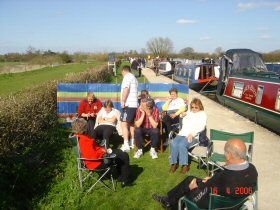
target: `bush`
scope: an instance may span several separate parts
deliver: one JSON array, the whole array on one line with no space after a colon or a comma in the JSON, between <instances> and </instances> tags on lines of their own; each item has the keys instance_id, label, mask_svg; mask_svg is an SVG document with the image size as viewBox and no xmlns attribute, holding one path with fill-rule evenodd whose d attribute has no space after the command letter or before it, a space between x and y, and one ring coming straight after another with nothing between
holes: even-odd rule
<instances>
[{"instance_id":1,"label":"bush","mask_svg":"<svg viewBox=\"0 0 280 210\"><path fill-rule=\"evenodd\" d=\"M31 202L47 190L48 186L54 177L60 173L56 166L62 159L62 151L69 145L66 140L67 134L58 124L56 110L56 94L57 84L63 81L53 81L37 86L25 92L0 100L0 188L0 206L3 208L30 208ZM62 82L107 82L110 77L109 73L105 67L98 69L92 69L86 72L70 75Z\"/></svg>"}]
</instances>

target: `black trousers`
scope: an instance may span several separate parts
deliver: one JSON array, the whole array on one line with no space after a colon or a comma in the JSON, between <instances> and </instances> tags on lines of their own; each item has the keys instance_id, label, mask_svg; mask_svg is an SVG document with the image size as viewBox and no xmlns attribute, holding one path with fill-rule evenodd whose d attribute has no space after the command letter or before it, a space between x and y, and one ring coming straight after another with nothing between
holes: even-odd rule
<instances>
[{"instance_id":1,"label":"black trousers","mask_svg":"<svg viewBox=\"0 0 280 210\"><path fill-rule=\"evenodd\" d=\"M192 190L189 189L189 185L194 178L201 181L201 179L193 176L189 176L167 193L169 203L172 205L176 205L181 197L186 196L195 203L201 208L208 208L209 199L209 195L210 191L207 187L199 187ZM195 199L198 197L199 197L199 199Z\"/></svg>"},{"instance_id":2,"label":"black trousers","mask_svg":"<svg viewBox=\"0 0 280 210\"><path fill-rule=\"evenodd\" d=\"M87 131L88 135L92 138L94 138L94 128L96 120L96 118L87 118L89 119L85 118L83 118L87 120Z\"/></svg>"},{"instance_id":3,"label":"black trousers","mask_svg":"<svg viewBox=\"0 0 280 210\"><path fill-rule=\"evenodd\" d=\"M99 169L103 169L113 164L116 164L116 169L119 177L118 178L119 181L121 182L125 182L125 183L129 182L129 177L131 172L130 169L130 162L129 155L125 152L119 149L114 149L113 152L117 156L113 160L108 163L103 163L97 168Z\"/></svg>"},{"instance_id":4,"label":"black trousers","mask_svg":"<svg viewBox=\"0 0 280 210\"><path fill-rule=\"evenodd\" d=\"M169 134L171 130L171 126L174 124L180 123L179 122L179 116L174 117L176 118L171 118L167 113L163 118L162 120L165 125L167 130L167 134Z\"/></svg>"},{"instance_id":5,"label":"black trousers","mask_svg":"<svg viewBox=\"0 0 280 210\"><path fill-rule=\"evenodd\" d=\"M109 148L110 143L110 139L114 132L116 132L116 128L114 126L110 125L99 125L95 128L93 136L94 139L106 139L106 147Z\"/></svg>"},{"instance_id":6,"label":"black trousers","mask_svg":"<svg viewBox=\"0 0 280 210\"><path fill-rule=\"evenodd\" d=\"M135 128L135 136L137 143L138 149L143 149L143 138L145 135L149 135L152 141L152 146L153 148L157 148L158 147L159 137L159 128L150 128L150 129L138 127L139 128Z\"/></svg>"}]
</instances>

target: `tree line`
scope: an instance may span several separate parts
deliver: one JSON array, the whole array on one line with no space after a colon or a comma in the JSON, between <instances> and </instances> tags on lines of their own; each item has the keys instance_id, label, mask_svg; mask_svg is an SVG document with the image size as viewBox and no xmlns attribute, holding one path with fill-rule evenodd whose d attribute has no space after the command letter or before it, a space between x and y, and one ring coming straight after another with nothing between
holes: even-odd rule
<instances>
[{"instance_id":1,"label":"tree line","mask_svg":"<svg viewBox=\"0 0 280 210\"><path fill-rule=\"evenodd\" d=\"M76 62L106 61L107 61L108 57L108 53L88 53L78 52L71 54L66 51L62 52L56 52L49 50L38 50L30 46L25 53L8 53L0 56L0 62L24 62L38 64L58 64ZM115 53L116 57L119 59L130 57L146 57L150 54L150 57L162 57L177 58L194 59L196 60L204 58L208 58L217 59L221 57L225 52L220 46L216 48L213 53L201 52L196 52L194 48L190 47L186 47L182 48L178 53L174 52L174 46L172 40L167 37L160 37L156 38L152 38L146 42L146 48L142 48L139 53L135 50L126 51L119 53ZM265 62L280 62L280 49L267 53L261 53Z\"/></svg>"}]
</instances>

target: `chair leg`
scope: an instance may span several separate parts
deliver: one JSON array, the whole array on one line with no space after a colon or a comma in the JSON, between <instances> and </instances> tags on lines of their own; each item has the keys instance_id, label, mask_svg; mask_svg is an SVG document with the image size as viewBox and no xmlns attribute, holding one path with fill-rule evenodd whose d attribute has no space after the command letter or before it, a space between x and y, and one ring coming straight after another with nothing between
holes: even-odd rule
<instances>
[{"instance_id":1,"label":"chair leg","mask_svg":"<svg viewBox=\"0 0 280 210\"><path fill-rule=\"evenodd\" d=\"M83 187L83 181L82 172L79 167L78 165L78 173L80 185L81 190Z\"/></svg>"}]
</instances>

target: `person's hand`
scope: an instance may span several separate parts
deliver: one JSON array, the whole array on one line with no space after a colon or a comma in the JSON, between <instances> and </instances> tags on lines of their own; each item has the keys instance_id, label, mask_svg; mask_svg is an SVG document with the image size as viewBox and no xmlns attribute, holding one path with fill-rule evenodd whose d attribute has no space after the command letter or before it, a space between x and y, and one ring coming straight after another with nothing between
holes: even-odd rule
<instances>
[{"instance_id":1,"label":"person's hand","mask_svg":"<svg viewBox=\"0 0 280 210\"><path fill-rule=\"evenodd\" d=\"M187 112L184 112L180 114L181 119L182 118L186 116L187 114Z\"/></svg>"},{"instance_id":2,"label":"person's hand","mask_svg":"<svg viewBox=\"0 0 280 210\"><path fill-rule=\"evenodd\" d=\"M204 183L205 183L212 177L206 177L201 181Z\"/></svg>"},{"instance_id":3,"label":"person's hand","mask_svg":"<svg viewBox=\"0 0 280 210\"><path fill-rule=\"evenodd\" d=\"M127 106L125 106L125 102L121 102L121 106L123 109Z\"/></svg>"},{"instance_id":4,"label":"person's hand","mask_svg":"<svg viewBox=\"0 0 280 210\"><path fill-rule=\"evenodd\" d=\"M192 190L198 187L197 183L196 182L196 178L195 178L190 182L189 187L189 189Z\"/></svg>"},{"instance_id":5,"label":"person's hand","mask_svg":"<svg viewBox=\"0 0 280 210\"><path fill-rule=\"evenodd\" d=\"M191 143L193 139L193 138L192 134L189 134L187 138L188 142Z\"/></svg>"},{"instance_id":6,"label":"person's hand","mask_svg":"<svg viewBox=\"0 0 280 210\"><path fill-rule=\"evenodd\" d=\"M94 117L95 115L95 113L90 113L89 115L90 117Z\"/></svg>"},{"instance_id":7,"label":"person's hand","mask_svg":"<svg viewBox=\"0 0 280 210\"><path fill-rule=\"evenodd\" d=\"M152 112L150 108L149 110L148 107L145 111L146 115L149 116L153 113Z\"/></svg>"},{"instance_id":8,"label":"person's hand","mask_svg":"<svg viewBox=\"0 0 280 210\"><path fill-rule=\"evenodd\" d=\"M176 116L176 114L170 114L170 116L173 120Z\"/></svg>"}]
</instances>

